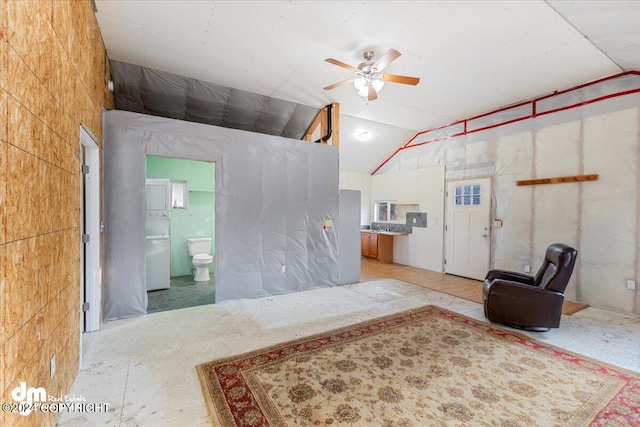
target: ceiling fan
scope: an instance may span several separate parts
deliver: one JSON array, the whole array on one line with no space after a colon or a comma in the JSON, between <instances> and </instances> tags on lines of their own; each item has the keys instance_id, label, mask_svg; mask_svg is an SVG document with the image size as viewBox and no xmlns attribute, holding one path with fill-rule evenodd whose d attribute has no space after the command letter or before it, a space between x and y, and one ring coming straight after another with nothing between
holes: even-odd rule
<instances>
[{"instance_id":1,"label":"ceiling fan","mask_svg":"<svg viewBox=\"0 0 640 427\"><path fill-rule=\"evenodd\" d=\"M394 49L389 49L383 56L374 62L373 61L374 51L364 51L364 57L365 61L359 64L357 68L333 58L327 58L325 61L349 70L354 72L356 76L352 78L324 87L325 90L330 90L346 84L353 83L360 96L367 97L369 101L377 100L377 95L384 85L385 82L389 82L413 85L417 85L421 79L414 77L404 76L389 74L382 74L381 71L402 54Z\"/></svg>"}]
</instances>

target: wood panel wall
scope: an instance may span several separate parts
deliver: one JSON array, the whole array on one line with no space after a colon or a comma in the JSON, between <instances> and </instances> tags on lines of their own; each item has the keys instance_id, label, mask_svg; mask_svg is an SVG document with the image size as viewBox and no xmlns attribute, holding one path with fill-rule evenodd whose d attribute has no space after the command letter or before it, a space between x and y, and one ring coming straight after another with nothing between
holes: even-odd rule
<instances>
[{"instance_id":1,"label":"wood panel wall","mask_svg":"<svg viewBox=\"0 0 640 427\"><path fill-rule=\"evenodd\" d=\"M1 323L0 387L3 402L11 402L10 391L22 381L33 387L44 387L48 395L63 396L69 392L78 370L79 350L80 246L80 193L79 126L84 123L101 143L102 108L113 108L112 96L107 90L109 75L108 62L91 3L87 0L74 1L52 0L0 0L0 313ZM0 425L54 425L58 415L35 412L27 416L0 414ZM49 361L55 354L57 366L53 379L49 374Z\"/></svg>"}]
</instances>

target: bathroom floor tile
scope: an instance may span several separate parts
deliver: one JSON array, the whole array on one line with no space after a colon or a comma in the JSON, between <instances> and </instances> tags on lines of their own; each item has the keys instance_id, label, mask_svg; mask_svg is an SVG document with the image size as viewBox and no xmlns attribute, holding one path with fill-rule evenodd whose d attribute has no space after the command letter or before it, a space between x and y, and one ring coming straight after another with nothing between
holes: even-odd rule
<instances>
[{"instance_id":1,"label":"bathroom floor tile","mask_svg":"<svg viewBox=\"0 0 640 427\"><path fill-rule=\"evenodd\" d=\"M195 282L192 276L179 276L170 278L170 289L165 289L152 291L148 291L148 300L147 313L153 313L211 304L215 303L215 287L214 280Z\"/></svg>"}]
</instances>

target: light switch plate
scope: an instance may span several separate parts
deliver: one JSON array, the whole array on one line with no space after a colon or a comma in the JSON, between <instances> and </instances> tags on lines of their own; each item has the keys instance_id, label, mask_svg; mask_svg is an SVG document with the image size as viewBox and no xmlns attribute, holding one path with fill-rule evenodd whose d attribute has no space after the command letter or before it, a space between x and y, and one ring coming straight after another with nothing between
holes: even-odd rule
<instances>
[{"instance_id":1,"label":"light switch plate","mask_svg":"<svg viewBox=\"0 0 640 427\"><path fill-rule=\"evenodd\" d=\"M626 281L627 287L627 289L631 290L635 290L636 288L636 281L634 280L629 279Z\"/></svg>"}]
</instances>

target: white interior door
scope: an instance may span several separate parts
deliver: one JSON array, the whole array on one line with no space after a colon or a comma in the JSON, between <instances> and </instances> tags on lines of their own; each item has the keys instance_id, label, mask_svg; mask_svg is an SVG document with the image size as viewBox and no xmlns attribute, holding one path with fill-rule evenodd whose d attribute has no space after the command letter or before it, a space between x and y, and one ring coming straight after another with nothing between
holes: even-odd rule
<instances>
[{"instance_id":1,"label":"white interior door","mask_svg":"<svg viewBox=\"0 0 640 427\"><path fill-rule=\"evenodd\" d=\"M83 314L82 319L81 331L86 332L97 331L100 326L101 294L101 278L100 251L101 247L100 224L100 176L99 149L95 139L82 125L80 131L80 143L83 154L82 158L83 170L83 182L81 188L82 204L81 202L82 246L81 254L83 263L81 273L82 305L81 309Z\"/></svg>"},{"instance_id":2,"label":"white interior door","mask_svg":"<svg viewBox=\"0 0 640 427\"><path fill-rule=\"evenodd\" d=\"M447 187L446 248L445 273L481 280L486 276L490 263L490 223L491 181L490 177L470 180L448 182Z\"/></svg>"}]
</instances>

